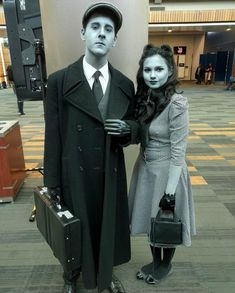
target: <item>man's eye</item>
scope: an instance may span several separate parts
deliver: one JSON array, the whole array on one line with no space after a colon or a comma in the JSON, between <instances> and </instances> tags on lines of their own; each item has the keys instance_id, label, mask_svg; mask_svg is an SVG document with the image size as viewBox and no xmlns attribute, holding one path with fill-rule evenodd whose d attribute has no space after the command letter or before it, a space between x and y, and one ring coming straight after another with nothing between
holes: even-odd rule
<instances>
[{"instance_id":1,"label":"man's eye","mask_svg":"<svg viewBox=\"0 0 235 293\"><path fill-rule=\"evenodd\" d=\"M113 30L113 28L111 27L106 27L106 31L108 32L112 32Z\"/></svg>"}]
</instances>

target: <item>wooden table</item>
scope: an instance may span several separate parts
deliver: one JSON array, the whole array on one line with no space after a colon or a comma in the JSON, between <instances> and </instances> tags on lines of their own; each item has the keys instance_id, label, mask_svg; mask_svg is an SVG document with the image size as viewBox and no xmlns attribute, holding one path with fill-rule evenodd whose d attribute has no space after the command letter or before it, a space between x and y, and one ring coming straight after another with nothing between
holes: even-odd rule
<instances>
[{"instance_id":1,"label":"wooden table","mask_svg":"<svg viewBox=\"0 0 235 293\"><path fill-rule=\"evenodd\" d=\"M0 203L13 201L15 197L22 185L26 176L25 165L22 143L20 130L20 126L18 121L0 121Z\"/></svg>"}]
</instances>

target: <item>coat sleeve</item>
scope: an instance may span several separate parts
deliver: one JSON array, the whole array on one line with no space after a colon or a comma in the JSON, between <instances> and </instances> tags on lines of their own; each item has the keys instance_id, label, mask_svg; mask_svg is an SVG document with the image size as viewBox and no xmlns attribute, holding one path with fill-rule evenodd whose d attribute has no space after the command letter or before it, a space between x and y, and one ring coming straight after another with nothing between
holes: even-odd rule
<instances>
[{"instance_id":1,"label":"coat sleeve","mask_svg":"<svg viewBox=\"0 0 235 293\"><path fill-rule=\"evenodd\" d=\"M171 159L166 190L165 192L170 194L174 194L181 174L183 164L184 164L185 160L187 144L188 133L189 123L188 110L188 106L187 99L182 96L178 96L172 103L169 112L169 125L171 148Z\"/></svg>"},{"instance_id":2,"label":"coat sleeve","mask_svg":"<svg viewBox=\"0 0 235 293\"><path fill-rule=\"evenodd\" d=\"M55 73L49 76L47 86L47 91L45 103L45 135L44 158L44 185L48 187L61 187L61 148L62 144L59 123L59 105L58 98L59 100L58 77L58 73Z\"/></svg>"},{"instance_id":3,"label":"coat sleeve","mask_svg":"<svg viewBox=\"0 0 235 293\"><path fill-rule=\"evenodd\" d=\"M130 102L127 113L124 118L123 120L130 126L131 130L131 134L126 137L122 139L121 144L124 146L126 146L130 144L135 144L139 143L140 138L140 126L138 122L135 118L135 114L136 104L134 90L134 86L133 82L130 81L129 85L130 93Z\"/></svg>"}]
</instances>

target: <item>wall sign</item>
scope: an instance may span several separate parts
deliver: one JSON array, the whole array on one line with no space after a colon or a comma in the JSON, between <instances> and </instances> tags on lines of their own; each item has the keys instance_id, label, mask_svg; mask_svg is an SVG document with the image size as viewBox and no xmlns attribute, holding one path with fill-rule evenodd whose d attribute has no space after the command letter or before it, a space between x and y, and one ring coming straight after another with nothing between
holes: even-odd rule
<instances>
[{"instance_id":1,"label":"wall sign","mask_svg":"<svg viewBox=\"0 0 235 293\"><path fill-rule=\"evenodd\" d=\"M176 46L172 49L174 49L174 54L177 55L185 55L186 53L186 46Z\"/></svg>"}]
</instances>

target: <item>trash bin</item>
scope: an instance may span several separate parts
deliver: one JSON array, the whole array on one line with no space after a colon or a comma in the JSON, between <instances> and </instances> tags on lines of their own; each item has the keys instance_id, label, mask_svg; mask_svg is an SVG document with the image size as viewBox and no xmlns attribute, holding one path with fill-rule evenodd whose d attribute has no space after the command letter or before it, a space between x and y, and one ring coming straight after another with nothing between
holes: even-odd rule
<instances>
[{"instance_id":1,"label":"trash bin","mask_svg":"<svg viewBox=\"0 0 235 293\"><path fill-rule=\"evenodd\" d=\"M25 165L21 136L20 130L20 126L18 121L0 121L0 203L13 201L15 197L20 189L23 183L26 176Z\"/></svg>"}]
</instances>

